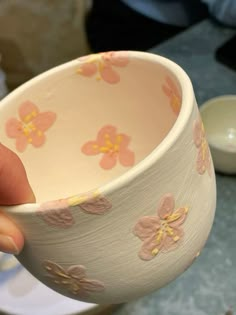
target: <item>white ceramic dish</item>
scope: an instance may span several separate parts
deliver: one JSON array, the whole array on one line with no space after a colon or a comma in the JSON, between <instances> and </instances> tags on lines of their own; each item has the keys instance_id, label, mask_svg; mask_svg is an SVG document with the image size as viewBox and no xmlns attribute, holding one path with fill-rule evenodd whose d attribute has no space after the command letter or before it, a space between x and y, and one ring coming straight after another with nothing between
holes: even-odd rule
<instances>
[{"instance_id":1,"label":"white ceramic dish","mask_svg":"<svg viewBox=\"0 0 236 315\"><path fill-rule=\"evenodd\" d=\"M211 151L214 163L215 169L221 172L231 174L236 174L236 95L224 95L211 99L200 106L200 110L206 134Z\"/></svg>"},{"instance_id":2,"label":"white ceramic dish","mask_svg":"<svg viewBox=\"0 0 236 315\"><path fill-rule=\"evenodd\" d=\"M15 261L15 267L7 271L0 271L0 311L11 314L18 315L59 315L78 314L85 311L91 310L97 308L96 304L83 303L63 296L46 287L30 274L27 270L20 266L16 259L12 257Z\"/></svg>"}]
</instances>

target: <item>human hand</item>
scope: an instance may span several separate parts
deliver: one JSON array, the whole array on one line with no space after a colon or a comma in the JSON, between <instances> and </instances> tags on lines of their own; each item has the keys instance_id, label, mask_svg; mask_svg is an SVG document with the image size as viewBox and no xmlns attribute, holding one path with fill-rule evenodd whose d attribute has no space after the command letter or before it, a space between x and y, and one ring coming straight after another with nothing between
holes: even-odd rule
<instances>
[{"instance_id":1,"label":"human hand","mask_svg":"<svg viewBox=\"0 0 236 315\"><path fill-rule=\"evenodd\" d=\"M1 144L0 145L0 205L14 205L18 204L34 202L35 198L32 190L29 184L24 167L22 163L16 154L11 151ZM15 224L5 215L0 211L0 251L12 254L19 254L24 244L24 238L22 234Z\"/></svg>"}]
</instances>

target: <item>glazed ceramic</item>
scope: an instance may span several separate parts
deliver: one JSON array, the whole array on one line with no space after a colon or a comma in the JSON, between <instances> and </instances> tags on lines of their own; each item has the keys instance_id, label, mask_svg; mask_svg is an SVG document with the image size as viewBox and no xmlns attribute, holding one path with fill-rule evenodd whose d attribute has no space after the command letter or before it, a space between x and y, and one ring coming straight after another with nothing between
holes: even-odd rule
<instances>
[{"instance_id":1,"label":"glazed ceramic","mask_svg":"<svg viewBox=\"0 0 236 315\"><path fill-rule=\"evenodd\" d=\"M2 101L0 112L1 122L0 126L1 142L20 156L26 168L29 179L37 198L37 203L1 208L22 228L26 241L23 252L18 256L19 261L35 276L49 287L71 298L97 303L119 303L140 297L160 288L173 280L191 265L205 244L213 222L216 199L215 177L212 161L191 83L185 72L176 64L162 57L142 52L121 51L102 53L83 57L46 72L22 86Z\"/></svg>"},{"instance_id":2,"label":"glazed ceramic","mask_svg":"<svg viewBox=\"0 0 236 315\"><path fill-rule=\"evenodd\" d=\"M229 174L236 174L236 119L235 121L236 113L236 95L224 95L219 97L214 98L204 103L201 107L201 113L206 132L206 134L210 147L215 167L215 169L221 172Z\"/></svg>"}]
</instances>

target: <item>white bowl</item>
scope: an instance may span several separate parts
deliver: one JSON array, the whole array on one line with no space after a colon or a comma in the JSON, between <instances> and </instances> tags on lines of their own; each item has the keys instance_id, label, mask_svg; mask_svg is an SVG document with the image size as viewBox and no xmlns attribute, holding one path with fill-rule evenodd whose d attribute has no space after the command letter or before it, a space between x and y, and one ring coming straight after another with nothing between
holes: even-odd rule
<instances>
[{"instance_id":1,"label":"white bowl","mask_svg":"<svg viewBox=\"0 0 236 315\"><path fill-rule=\"evenodd\" d=\"M192 264L207 240L214 218L216 198L215 177L211 158L191 83L187 75L179 66L167 59L150 53L126 51L101 53L80 58L50 70L26 83L10 94L0 103L0 128L1 142L19 155L23 162L38 203L0 207L21 229L25 237L24 249L17 258L34 276L49 287L66 296L87 302L99 304L116 304L135 299L158 289L172 281Z\"/></svg>"},{"instance_id":2,"label":"white bowl","mask_svg":"<svg viewBox=\"0 0 236 315\"><path fill-rule=\"evenodd\" d=\"M203 104L200 109L201 114L206 134L211 151L215 167L216 170L224 173L231 174L236 174L236 95L225 95L211 99Z\"/></svg>"}]
</instances>

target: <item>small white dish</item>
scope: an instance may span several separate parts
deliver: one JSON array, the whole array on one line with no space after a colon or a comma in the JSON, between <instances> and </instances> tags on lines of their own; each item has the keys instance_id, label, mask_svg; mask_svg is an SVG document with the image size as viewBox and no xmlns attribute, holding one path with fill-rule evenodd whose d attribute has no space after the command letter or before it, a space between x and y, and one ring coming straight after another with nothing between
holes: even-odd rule
<instances>
[{"instance_id":1,"label":"small white dish","mask_svg":"<svg viewBox=\"0 0 236 315\"><path fill-rule=\"evenodd\" d=\"M11 270L18 267L19 265L19 263L13 255L2 253L4 252L0 252L0 272L8 270Z\"/></svg>"},{"instance_id":2,"label":"small white dish","mask_svg":"<svg viewBox=\"0 0 236 315\"><path fill-rule=\"evenodd\" d=\"M224 95L209 100L203 104L200 108L203 123L205 128L206 136L208 140L214 164L216 170L228 174L236 174L236 95Z\"/></svg>"},{"instance_id":3,"label":"small white dish","mask_svg":"<svg viewBox=\"0 0 236 315\"><path fill-rule=\"evenodd\" d=\"M43 314L46 315L56 315L79 314L83 312L91 310L97 307L97 305L78 301L65 297L48 288L31 275L28 271L21 266L14 258L18 265L17 267L0 272L0 311L8 314L23 315L39 315Z\"/></svg>"}]
</instances>

